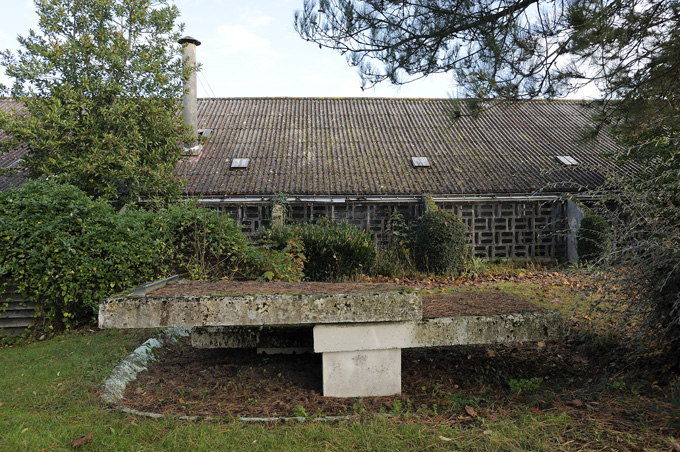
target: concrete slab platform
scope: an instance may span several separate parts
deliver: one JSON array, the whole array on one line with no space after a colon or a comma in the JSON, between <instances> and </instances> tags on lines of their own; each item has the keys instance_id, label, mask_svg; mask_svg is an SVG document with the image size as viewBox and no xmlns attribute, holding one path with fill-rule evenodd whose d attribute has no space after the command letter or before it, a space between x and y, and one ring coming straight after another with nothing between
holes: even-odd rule
<instances>
[{"instance_id":1,"label":"concrete slab platform","mask_svg":"<svg viewBox=\"0 0 680 452\"><path fill-rule=\"evenodd\" d=\"M388 292L333 294L269 294L242 296L135 297L109 298L99 305L99 328L135 328L217 326L281 325L397 321L418 320L422 318L422 308L420 299L416 293L394 291Z\"/></svg>"},{"instance_id":2,"label":"concrete slab platform","mask_svg":"<svg viewBox=\"0 0 680 452\"><path fill-rule=\"evenodd\" d=\"M318 353L349 351L464 345L556 340L561 338L564 332L564 325L560 313L547 311L528 313L502 314L483 316L463 316L447 318L428 319L417 322L394 322L339 325L315 325L314 330L314 350Z\"/></svg>"}]
</instances>

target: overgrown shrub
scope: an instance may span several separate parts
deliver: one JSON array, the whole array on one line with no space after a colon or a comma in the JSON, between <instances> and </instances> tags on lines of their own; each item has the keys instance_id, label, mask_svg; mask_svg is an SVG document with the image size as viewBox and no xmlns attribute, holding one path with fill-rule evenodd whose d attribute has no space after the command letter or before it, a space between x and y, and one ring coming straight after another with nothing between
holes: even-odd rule
<instances>
[{"instance_id":1,"label":"overgrown shrub","mask_svg":"<svg viewBox=\"0 0 680 452\"><path fill-rule=\"evenodd\" d=\"M0 193L0 280L4 285L15 284L23 297L38 304L39 329L69 327L91 320L102 300L112 294L134 286L177 273L196 279L206 279L240 276L272 280L298 280L302 277L300 253L291 247L280 250L253 247L230 218L216 212L185 204L174 206L154 212L133 209L117 212L105 202L95 201L73 186L41 181L34 181Z\"/></svg>"},{"instance_id":2,"label":"overgrown shrub","mask_svg":"<svg viewBox=\"0 0 680 452\"><path fill-rule=\"evenodd\" d=\"M246 251L250 246L246 238L233 219L216 211L202 208L193 204L183 204L169 207L157 212L156 224L165 239L164 257L167 261L172 273L186 274L192 279L210 279L232 277L242 271L246 258Z\"/></svg>"},{"instance_id":3,"label":"overgrown shrub","mask_svg":"<svg viewBox=\"0 0 680 452\"><path fill-rule=\"evenodd\" d=\"M258 279L272 281L300 281L304 275L304 267L306 260L304 253L304 245L298 233L299 227L287 225L282 225L268 229L263 228L257 231L252 238L258 246L253 249L248 261L249 276Z\"/></svg>"},{"instance_id":4,"label":"overgrown shrub","mask_svg":"<svg viewBox=\"0 0 680 452\"><path fill-rule=\"evenodd\" d=\"M308 223L300 227L300 236L304 245L305 255L307 259L305 267L305 278L314 281L326 281L350 277L360 272L366 272L370 270L375 260L375 252L373 239L370 234L346 223L332 222L324 219L317 223Z\"/></svg>"},{"instance_id":5,"label":"overgrown shrub","mask_svg":"<svg viewBox=\"0 0 680 452\"><path fill-rule=\"evenodd\" d=\"M666 368L676 373L680 372L680 222L679 185L670 183L660 184L642 173L631 181L617 181L616 191L612 190L609 198L602 201L625 206L625 210L611 211L611 224L616 225L616 245L611 255L611 265L607 266L605 282L607 289L602 291L597 308L603 310L611 309L615 313L624 310L623 325L617 325L618 331L637 332L637 344L644 347L636 356L658 355ZM626 216L622 218L616 217L623 212Z\"/></svg>"},{"instance_id":6,"label":"overgrown shrub","mask_svg":"<svg viewBox=\"0 0 680 452\"><path fill-rule=\"evenodd\" d=\"M163 248L162 234L155 228L149 226L153 221L153 213L131 210L118 214L106 203L92 200L83 192L72 186L40 181L34 181L0 193L0 278L16 283L19 291L27 300L37 302L40 308L39 317L44 327L77 325L81 321L91 319L100 301L107 295L152 279L167 272L168 268L161 256Z\"/></svg>"},{"instance_id":7,"label":"overgrown shrub","mask_svg":"<svg viewBox=\"0 0 680 452\"><path fill-rule=\"evenodd\" d=\"M612 246L612 231L608 222L604 217L596 215L588 215L583 218L577 234L577 250L580 261L586 263L594 263L599 261L605 257L610 251Z\"/></svg>"},{"instance_id":8,"label":"overgrown shrub","mask_svg":"<svg viewBox=\"0 0 680 452\"><path fill-rule=\"evenodd\" d=\"M421 218L415 232L414 252L416 268L420 271L439 274L456 273L460 272L464 264L466 249L466 238L467 228L460 218L451 212L435 209L426 212Z\"/></svg>"}]
</instances>

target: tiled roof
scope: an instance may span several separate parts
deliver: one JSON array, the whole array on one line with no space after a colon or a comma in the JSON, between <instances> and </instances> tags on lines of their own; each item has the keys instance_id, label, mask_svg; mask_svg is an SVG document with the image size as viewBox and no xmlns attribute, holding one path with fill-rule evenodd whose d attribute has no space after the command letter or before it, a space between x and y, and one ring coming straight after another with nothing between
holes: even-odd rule
<instances>
[{"instance_id":1,"label":"tiled roof","mask_svg":"<svg viewBox=\"0 0 680 452\"><path fill-rule=\"evenodd\" d=\"M609 137L601 136L596 141L582 142L581 138L591 114L586 104L576 101L535 101L503 105L486 110L476 117L471 116L463 103L460 117L452 117L452 101L448 99L280 98L199 98L198 126L213 130L199 157L184 158L178 166L178 175L187 179L186 191L188 195L266 195L281 191L294 195L409 195L427 193L438 195L527 194L538 192L576 191L580 187L593 187L601 185L606 171L618 171L602 154L616 150L616 145ZM231 160L237 158L250 158L247 170L230 170ZM563 167L556 156L571 156L580 163L574 167ZM427 157L431 166L414 168L411 157Z\"/></svg>"},{"instance_id":2,"label":"tiled roof","mask_svg":"<svg viewBox=\"0 0 680 452\"><path fill-rule=\"evenodd\" d=\"M578 101L535 101L500 105L473 117L463 102L460 106L462 116L452 115L452 101L447 99L283 98L211 98L198 101L198 126L212 129L212 133L198 157L186 157L178 165L177 176L187 179L186 193L193 196L268 195L281 191L294 195L415 195L426 193L441 195L531 194L540 191L547 193L571 191L602 184L605 173L619 170L602 155L617 150L615 143L607 136L583 143L581 138L591 113L586 103ZM25 151L20 150L0 155L0 166L6 167L17 161ZM232 158L249 158L247 169L230 169ZM579 166L563 167L556 156L571 156L579 162ZM427 157L431 167L413 167L412 157ZM0 189L20 183L21 178L0 178ZM0 109L7 111L17 102L0 98Z\"/></svg>"}]
</instances>

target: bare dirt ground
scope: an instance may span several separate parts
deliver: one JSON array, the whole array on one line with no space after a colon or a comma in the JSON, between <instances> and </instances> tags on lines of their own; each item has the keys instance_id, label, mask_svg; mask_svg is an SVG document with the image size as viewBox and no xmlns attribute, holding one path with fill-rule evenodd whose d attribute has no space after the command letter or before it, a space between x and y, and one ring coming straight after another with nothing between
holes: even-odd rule
<instances>
[{"instance_id":1,"label":"bare dirt ground","mask_svg":"<svg viewBox=\"0 0 680 452\"><path fill-rule=\"evenodd\" d=\"M624 379L630 364L621 351L595 346L574 333L557 343L535 343L489 346L466 346L402 350L402 395L392 397L330 398L322 396L321 356L313 354L268 356L255 354L255 350L193 349L187 339L162 349L158 362L152 364L127 388L123 405L142 411L170 414L227 417L274 417L356 415L367 413L414 413L456 424L475 423L478 416L490 419L500 418L520 406L534 413L566 413L585 422L593 416L618 431L640 427L641 422L650 433L667 432L669 423L677 417L671 404L660 402L658 397L646 398L642 389L636 388L637 406L632 407L620 397L622 391L630 391L632 386ZM424 297L424 311L428 317L471 314L485 307L495 312L512 312L541 309L522 300L491 290L452 295L436 294ZM475 280L403 280L396 283L420 290L453 287L471 287L485 289L497 278L484 278ZM556 273L535 273L522 276L504 276L503 280L525 279L548 286L565 285L580 287L581 283ZM642 386L655 387L651 377Z\"/></svg>"}]
</instances>

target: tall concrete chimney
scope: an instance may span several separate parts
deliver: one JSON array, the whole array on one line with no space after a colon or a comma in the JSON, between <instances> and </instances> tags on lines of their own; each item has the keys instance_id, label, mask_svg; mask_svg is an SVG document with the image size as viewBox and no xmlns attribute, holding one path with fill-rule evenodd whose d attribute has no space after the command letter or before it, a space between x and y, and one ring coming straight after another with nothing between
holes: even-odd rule
<instances>
[{"instance_id":1,"label":"tall concrete chimney","mask_svg":"<svg viewBox=\"0 0 680 452\"><path fill-rule=\"evenodd\" d=\"M191 127L193 131L193 142L186 145L190 148L195 147L197 142L197 132L198 128L197 121L197 93L196 70L196 47L202 43L189 35L180 39L178 43L184 46L184 56L185 64L192 68L189 78L185 83L185 92L183 98L183 113L185 123Z\"/></svg>"}]
</instances>

